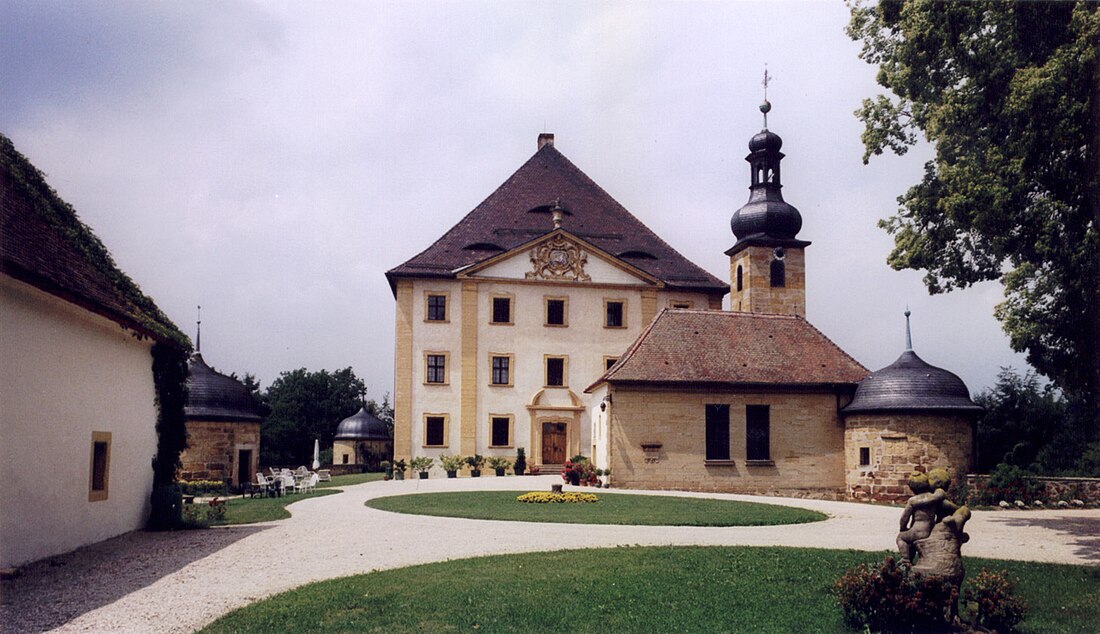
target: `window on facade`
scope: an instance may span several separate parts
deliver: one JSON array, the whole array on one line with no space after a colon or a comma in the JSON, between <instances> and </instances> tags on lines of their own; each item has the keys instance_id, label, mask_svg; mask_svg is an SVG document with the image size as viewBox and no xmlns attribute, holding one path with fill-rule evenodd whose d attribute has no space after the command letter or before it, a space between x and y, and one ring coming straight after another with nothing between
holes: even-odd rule
<instances>
[{"instance_id":1,"label":"window on facade","mask_svg":"<svg viewBox=\"0 0 1100 634\"><path fill-rule=\"evenodd\" d=\"M92 438L89 480L89 501L99 501L108 499L111 436L111 432L92 432Z\"/></svg>"},{"instance_id":2,"label":"window on facade","mask_svg":"<svg viewBox=\"0 0 1100 634\"><path fill-rule=\"evenodd\" d=\"M785 287L785 263L781 260L776 259L771 261L770 270L770 281L771 287Z\"/></svg>"},{"instance_id":3,"label":"window on facade","mask_svg":"<svg viewBox=\"0 0 1100 634\"><path fill-rule=\"evenodd\" d=\"M690 309L693 307L693 303L689 301L684 301L674 301L670 302L670 307L674 309Z\"/></svg>"},{"instance_id":4,"label":"window on facade","mask_svg":"<svg viewBox=\"0 0 1100 634\"><path fill-rule=\"evenodd\" d=\"M427 298L427 321L447 321L447 299L446 295L439 295L429 294Z\"/></svg>"},{"instance_id":5,"label":"window on facade","mask_svg":"<svg viewBox=\"0 0 1100 634\"><path fill-rule=\"evenodd\" d=\"M746 460L770 461L770 414L768 405L746 405Z\"/></svg>"},{"instance_id":6,"label":"window on facade","mask_svg":"<svg viewBox=\"0 0 1100 634\"><path fill-rule=\"evenodd\" d=\"M605 371L610 369L618 361L618 357L604 357Z\"/></svg>"},{"instance_id":7,"label":"window on facade","mask_svg":"<svg viewBox=\"0 0 1100 634\"><path fill-rule=\"evenodd\" d=\"M492 297L492 323L503 324L508 324L512 323L512 297Z\"/></svg>"},{"instance_id":8,"label":"window on facade","mask_svg":"<svg viewBox=\"0 0 1100 634\"><path fill-rule=\"evenodd\" d=\"M546 379L545 386L560 387L565 386L565 357L547 357L545 361L546 367Z\"/></svg>"},{"instance_id":9,"label":"window on facade","mask_svg":"<svg viewBox=\"0 0 1100 634\"><path fill-rule=\"evenodd\" d=\"M624 313L624 301L608 300L605 304L606 314L605 323L605 327L612 328L620 328L625 326Z\"/></svg>"},{"instance_id":10,"label":"window on facade","mask_svg":"<svg viewBox=\"0 0 1100 634\"><path fill-rule=\"evenodd\" d=\"M511 445L510 437L511 423L511 418L506 416L493 416L491 419L491 445L497 447L506 447Z\"/></svg>"},{"instance_id":11,"label":"window on facade","mask_svg":"<svg viewBox=\"0 0 1100 634\"><path fill-rule=\"evenodd\" d=\"M705 426L706 460L730 460L729 439L729 404L706 404L705 409Z\"/></svg>"},{"instance_id":12,"label":"window on facade","mask_svg":"<svg viewBox=\"0 0 1100 634\"><path fill-rule=\"evenodd\" d=\"M546 299L546 317L545 321L546 325L555 326L562 326L566 324L566 299Z\"/></svg>"},{"instance_id":13,"label":"window on facade","mask_svg":"<svg viewBox=\"0 0 1100 634\"><path fill-rule=\"evenodd\" d=\"M736 290L740 293L743 289L743 269L741 265L738 265L736 272Z\"/></svg>"},{"instance_id":14,"label":"window on facade","mask_svg":"<svg viewBox=\"0 0 1100 634\"><path fill-rule=\"evenodd\" d=\"M859 462L860 466L869 466L871 461L870 454L870 447L859 447Z\"/></svg>"},{"instance_id":15,"label":"window on facade","mask_svg":"<svg viewBox=\"0 0 1100 634\"><path fill-rule=\"evenodd\" d=\"M491 383L494 385L511 385L510 374L510 356L493 356L491 363Z\"/></svg>"},{"instance_id":16,"label":"window on facade","mask_svg":"<svg viewBox=\"0 0 1100 634\"><path fill-rule=\"evenodd\" d=\"M433 415L425 416L425 439L424 444L428 446L443 446L446 444L445 439L445 434L446 420L444 416Z\"/></svg>"},{"instance_id":17,"label":"window on facade","mask_svg":"<svg viewBox=\"0 0 1100 634\"><path fill-rule=\"evenodd\" d=\"M426 357L426 383L446 383L446 355L440 354L428 354Z\"/></svg>"}]
</instances>

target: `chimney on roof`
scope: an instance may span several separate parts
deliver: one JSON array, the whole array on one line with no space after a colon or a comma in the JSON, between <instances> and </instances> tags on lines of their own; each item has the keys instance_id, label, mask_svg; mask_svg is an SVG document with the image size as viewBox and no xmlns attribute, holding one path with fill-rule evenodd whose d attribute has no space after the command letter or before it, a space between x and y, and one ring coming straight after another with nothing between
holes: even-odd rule
<instances>
[{"instance_id":1,"label":"chimney on roof","mask_svg":"<svg viewBox=\"0 0 1100 634\"><path fill-rule=\"evenodd\" d=\"M554 146L554 134L550 133L540 133L538 137L537 145L537 149L541 149L547 145Z\"/></svg>"}]
</instances>

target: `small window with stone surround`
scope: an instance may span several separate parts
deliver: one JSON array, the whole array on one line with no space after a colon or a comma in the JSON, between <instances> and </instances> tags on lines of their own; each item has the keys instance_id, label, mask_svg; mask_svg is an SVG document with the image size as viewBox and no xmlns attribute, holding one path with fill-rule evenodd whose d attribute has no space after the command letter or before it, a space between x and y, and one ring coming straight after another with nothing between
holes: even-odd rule
<instances>
[{"instance_id":1,"label":"small window with stone surround","mask_svg":"<svg viewBox=\"0 0 1100 634\"><path fill-rule=\"evenodd\" d=\"M869 447L859 447L859 466L869 466L871 462L871 453Z\"/></svg>"}]
</instances>

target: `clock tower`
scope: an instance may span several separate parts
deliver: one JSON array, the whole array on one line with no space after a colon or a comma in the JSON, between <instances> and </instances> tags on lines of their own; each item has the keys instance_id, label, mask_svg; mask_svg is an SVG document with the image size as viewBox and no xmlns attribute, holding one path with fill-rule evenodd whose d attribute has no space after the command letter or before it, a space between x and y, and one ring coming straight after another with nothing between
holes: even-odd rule
<instances>
[{"instance_id":1,"label":"clock tower","mask_svg":"<svg viewBox=\"0 0 1100 634\"><path fill-rule=\"evenodd\" d=\"M798 209L782 200L780 171L782 138L767 129L767 114L772 107L766 99L759 108L764 114L764 129L752 137L749 143L750 153L746 158L751 170L750 198L746 204L733 213L730 225L737 241L726 253L730 258L731 311L805 316L805 261L804 250L810 243L796 237L803 223Z\"/></svg>"}]
</instances>

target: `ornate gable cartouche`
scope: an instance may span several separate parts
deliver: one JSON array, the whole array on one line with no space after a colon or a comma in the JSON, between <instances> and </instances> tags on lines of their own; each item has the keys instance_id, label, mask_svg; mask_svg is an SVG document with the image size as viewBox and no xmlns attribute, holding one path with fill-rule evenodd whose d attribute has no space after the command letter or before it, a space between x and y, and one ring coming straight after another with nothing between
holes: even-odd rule
<instances>
[{"instance_id":1,"label":"ornate gable cartouche","mask_svg":"<svg viewBox=\"0 0 1100 634\"><path fill-rule=\"evenodd\" d=\"M530 259L533 265L533 270L525 274L526 279L538 279L580 281L585 282L591 279L584 271L584 267L587 261L587 255L583 253L577 245L565 239L559 235L534 248Z\"/></svg>"}]
</instances>

